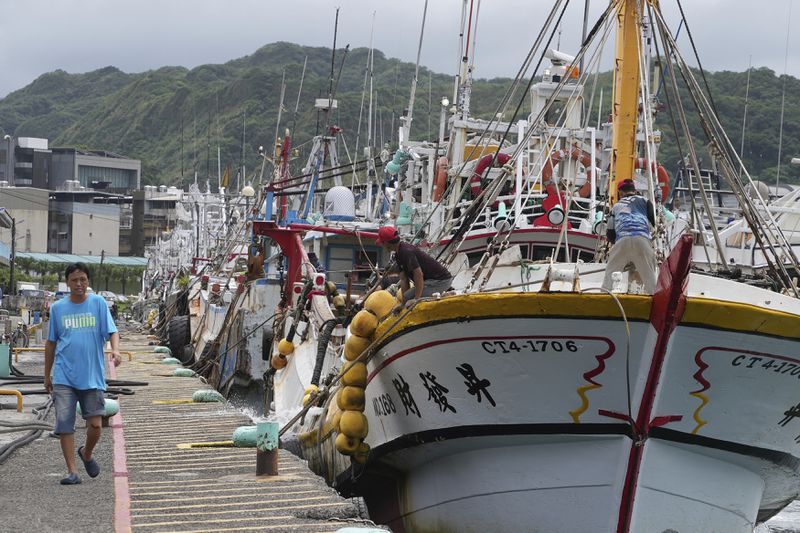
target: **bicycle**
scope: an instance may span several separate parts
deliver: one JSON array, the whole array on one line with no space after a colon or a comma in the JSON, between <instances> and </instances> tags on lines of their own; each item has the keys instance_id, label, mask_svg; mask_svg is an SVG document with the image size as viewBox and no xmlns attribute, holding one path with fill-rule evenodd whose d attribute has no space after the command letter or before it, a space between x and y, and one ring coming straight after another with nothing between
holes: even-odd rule
<instances>
[{"instance_id":1,"label":"bicycle","mask_svg":"<svg viewBox=\"0 0 800 533\"><path fill-rule=\"evenodd\" d=\"M30 340L26 325L20 322L17 325L16 329L11 333L10 340L10 346L13 348L25 348L29 347Z\"/></svg>"}]
</instances>

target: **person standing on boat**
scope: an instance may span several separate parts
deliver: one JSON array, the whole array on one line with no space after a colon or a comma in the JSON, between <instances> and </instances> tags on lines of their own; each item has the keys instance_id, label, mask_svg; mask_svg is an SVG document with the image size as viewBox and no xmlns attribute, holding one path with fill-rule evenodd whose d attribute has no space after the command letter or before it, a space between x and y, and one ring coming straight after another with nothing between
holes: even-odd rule
<instances>
[{"instance_id":1,"label":"person standing on boat","mask_svg":"<svg viewBox=\"0 0 800 533\"><path fill-rule=\"evenodd\" d=\"M89 270L85 263L70 263L64 274L71 294L52 305L48 338L45 347L44 386L52 396L56 415L55 433L59 435L62 452L68 469L68 475L59 482L63 485L73 485L81 482L76 470L74 431L75 433L76 405L80 402L82 417L87 421L85 445L77 450L77 455L82 461L89 477L96 477L101 469L92 455L101 435L101 420L105 412L104 392L106 388L104 347L107 340L111 342L111 360L116 367L120 362L119 335L106 302L101 296L86 292L89 285Z\"/></svg>"},{"instance_id":2,"label":"person standing on boat","mask_svg":"<svg viewBox=\"0 0 800 533\"><path fill-rule=\"evenodd\" d=\"M654 294L656 285L656 258L652 243L652 235L649 226L655 226L654 206L651 201L637 195L633 180L625 178L618 187L619 199L613 207L608 221L607 238L613 244L607 262L604 280L602 286L605 290L611 290L613 285L613 274L622 270L631 262L643 282L646 294Z\"/></svg>"},{"instance_id":3,"label":"person standing on boat","mask_svg":"<svg viewBox=\"0 0 800 533\"><path fill-rule=\"evenodd\" d=\"M407 305L419 298L448 290L453 277L447 268L419 248L409 243L401 241L397 229L391 226L384 226L379 229L376 244L381 245L387 250L395 253L395 259L400 272L400 286L403 293L403 302ZM409 281L414 282L414 287L410 287Z\"/></svg>"}]
</instances>

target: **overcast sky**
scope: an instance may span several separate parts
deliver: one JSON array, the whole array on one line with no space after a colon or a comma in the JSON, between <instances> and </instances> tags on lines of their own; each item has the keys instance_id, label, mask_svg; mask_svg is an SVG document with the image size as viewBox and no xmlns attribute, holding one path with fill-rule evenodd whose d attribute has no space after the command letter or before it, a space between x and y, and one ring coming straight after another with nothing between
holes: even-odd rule
<instances>
[{"instance_id":1,"label":"overcast sky","mask_svg":"<svg viewBox=\"0 0 800 533\"><path fill-rule=\"evenodd\" d=\"M266 44L277 41L328 47L332 45L335 7L340 7L338 46L368 46L374 14L374 46L388 56L414 62L425 0L226 0L3 0L0 21L0 97L23 87L42 74L58 69L77 74L112 65L126 72L141 72L167 65L193 67L208 63L222 63L251 53ZM800 18L800 4L792 11L791 0L764 0L759 3L743 0L683 0L684 8L704 66L710 70L746 70L751 56L753 67L765 66L783 74L788 22ZM546 0L482 0L477 31L476 77L513 76L553 2ZM421 60L422 64L441 74L455 72L462 0L430 0ZM574 52L579 40L584 0L572 0L562 31L561 49ZM797 34L789 37L788 73L800 78L800 60ZM670 24L677 29L678 11L675 0L661 0L662 8ZM591 0L590 20L594 20L608 1ZM686 31L681 31L679 40L686 54L690 52Z\"/></svg>"}]
</instances>

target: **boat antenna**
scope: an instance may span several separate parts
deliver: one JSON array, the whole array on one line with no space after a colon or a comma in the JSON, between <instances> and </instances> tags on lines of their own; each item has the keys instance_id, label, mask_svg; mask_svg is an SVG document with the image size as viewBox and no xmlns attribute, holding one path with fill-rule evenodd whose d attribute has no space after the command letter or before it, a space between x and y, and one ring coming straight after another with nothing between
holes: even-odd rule
<instances>
[{"instance_id":1,"label":"boat antenna","mask_svg":"<svg viewBox=\"0 0 800 533\"><path fill-rule=\"evenodd\" d=\"M588 27L588 18L589 14L590 0L585 0L584 11L584 15L583 19L581 43L582 45L586 40L587 33ZM584 60L585 59L581 58L579 69L580 73L584 71Z\"/></svg>"},{"instance_id":2,"label":"boat antenna","mask_svg":"<svg viewBox=\"0 0 800 533\"><path fill-rule=\"evenodd\" d=\"M372 126L373 80L372 64L373 52L373 42L375 18L376 11L373 11L370 35L370 43L367 55L361 99L355 144L355 153L357 159L360 145L361 130L367 90L369 90L369 107L367 115L367 136L366 151L367 155L366 159L371 160L372 148L372 137L371 132ZM353 184L355 184L356 178L355 163L353 166ZM368 183L371 169L368 161L367 167ZM368 185L367 195L369 199L370 190ZM369 200L368 202L367 211L369 211Z\"/></svg>"},{"instance_id":3,"label":"boat antenna","mask_svg":"<svg viewBox=\"0 0 800 533\"><path fill-rule=\"evenodd\" d=\"M744 157L744 151L746 128L746 123L749 100L749 95L752 67L752 54L749 57L749 64L747 74L746 89L742 125L742 129L740 151L740 155ZM739 178L741 179L743 167L740 167L739 172Z\"/></svg>"},{"instance_id":4,"label":"boat antenna","mask_svg":"<svg viewBox=\"0 0 800 533\"><path fill-rule=\"evenodd\" d=\"M336 44L338 32L339 7L337 7L335 13L335 20L331 61L329 83L328 108L326 112L326 116L325 131L327 132L329 125L329 116L331 109L333 99L334 83L335 64Z\"/></svg>"},{"instance_id":5,"label":"boat antenna","mask_svg":"<svg viewBox=\"0 0 800 533\"><path fill-rule=\"evenodd\" d=\"M428 0L425 0L422 21L419 38L416 62L415 71L412 83L407 114L401 118L402 125L401 130L402 138L399 139L399 146L402 147L410 138L410 129L413 118L413 111L415 100L419 71L420 62L428 4Z\"/></svg>"},{"instance_id":6,"label":"boat antenna","mask_svg":"<svg viewBox=\"0 0 800 533\"><path fill-rule=\"evenodd\" d=\"M304 61L302 72L296 100L296 104L293 113L291 123L290 131L295 131L296 119L298 114L300 101L307 65L308 56L306 54Z\"/></svg>"},{"instance_id":7,"label":"boat antenna","mask_svg":"<svg viewBox=\"0 0 800 533\"><path fill-rule=\"evenodd\" d=\"M282 73L281 90L280 96L276 124L275 140L275 144L279 143L280 124L282 116L282 112L284 108L284 101L286 86L285 78L286 70L284 66ZM262 165L262 175L263 173L263 163Z\"/></svg>"},{"instance_id":8,"label":"boat antenna","mask_svg":"<svg viewBox=\"0 0 800 533\"><path fill-rule=\"evenodd\" d=\"M784 69L782 77L783 86L782 91L780 118L778 151L777 172L775 186L775 194L778 195L778 187L780 182L782 147L782 141L784 121L785 98L786 92L786 86L788 77L787 72L789 45L791 22L792 0L789 0L789 11L787 19L787 28L785 50L785 54ZM767 202L769 202L769 196L768 194Z\"/></svg>"}]
</instances>

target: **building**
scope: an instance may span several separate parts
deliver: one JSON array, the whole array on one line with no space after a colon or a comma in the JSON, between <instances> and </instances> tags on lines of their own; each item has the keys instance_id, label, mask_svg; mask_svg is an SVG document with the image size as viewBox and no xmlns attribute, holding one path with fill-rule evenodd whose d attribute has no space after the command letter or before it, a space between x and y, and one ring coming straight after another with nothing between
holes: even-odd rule
<instances>
[{"instance_id":1,"label":"building","mask_svg":"<svg viewBox=\"0 0 800 533\"><path fill-rule=\"evenodd\" d=\"M5 182L9 185L24 187L48 188L52 158L52 154L48 147L48 140L39 138L23 137L16 138L6 135L3 143L0 147L0 181Z\"/></svg>"},{"instance_id":2,"label":"building","mask_svg":"<svg viewBox=\"0 0 800 533\"><path fill-rule=\"evenodd\" d=\"M23 186L54 190L75 190L81 187L118 193L124 193L141 188L141 161L102 151L88 151L71 148L49 148L47 139L24 137L16 138L6 135L0 146L0 181L13 186Z\"/></svg>"},{"instance_id":3,"label":"building","mask_svg":"<svg viewBox=\"0 0 800 533\"><path fill-rule=\"evenodd\" d=\"M141 176L141 164L139 160L131 159L105 151L84 151L71 148L52 148L52 170L48 188L55 190L66 190L77 186L91 189L117 193L127 193L140 188ZM72 181L75 185L68 185Z\"/></svg>"},{"instance_id":4,"label":"building","mask_svg":"<svg viewBox=\"0 0 800 533\"><path fill-rule=\"evenodd\" d=\"M108 256L118 256L120 245L120 205L125 199L121 196L89 190L90 191L53 191L51 195L48 229L48 240L47 253L63 253L81 255L100 255L104 252Z\"/></svg>"},{"instance_id":5,"label":"building","mask_svg":"<svg viewBox=\"0 0 800 533\"><path fill-rule=\"evenodd\" d=\"M20 252L46 252L48 248L48 236L47 232L49 211L49 191L41 189L26 187L0 187L0 206L5 207L9 215L15 220L16 244L16 250ZM11 244L11 229L0 228L0 241Z\"/></svg>"},{"instance_id":6,"label":"building","mask_svg":"<svg viewBox=\"0 0 800 533\"><path fill-rule=\"evenodd\" d=\"M183 199L183 191L173 187L162 186L158 189L154 186L145 186L144 190L133 191L130 215L123 214L121 219L126 220L130 217L130 255L143 256L145 247L154 245L157 241L162 232L172 230L177 222L176 205Z\"/></svg>"}]
</instances>

